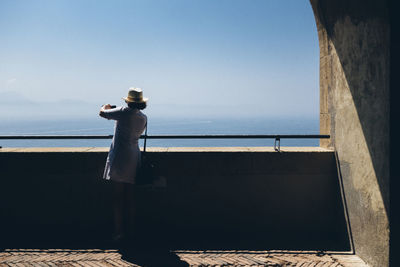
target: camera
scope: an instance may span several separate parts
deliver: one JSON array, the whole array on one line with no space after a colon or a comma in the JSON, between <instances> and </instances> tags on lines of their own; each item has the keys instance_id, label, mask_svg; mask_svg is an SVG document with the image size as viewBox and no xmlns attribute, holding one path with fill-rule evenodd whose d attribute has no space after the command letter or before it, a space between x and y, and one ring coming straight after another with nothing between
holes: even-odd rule
<instances>
[{"instance_id":1,"label":"camera","mask_svg":"<svg viewBox=\"0 0 400 267\"><path fill-rule=\"evenodd\" d=\"M116 105L110 105L110 108L116 108ZM104 104L101 106L105 106L107 104Z\"/></svg>"}]
</instances>

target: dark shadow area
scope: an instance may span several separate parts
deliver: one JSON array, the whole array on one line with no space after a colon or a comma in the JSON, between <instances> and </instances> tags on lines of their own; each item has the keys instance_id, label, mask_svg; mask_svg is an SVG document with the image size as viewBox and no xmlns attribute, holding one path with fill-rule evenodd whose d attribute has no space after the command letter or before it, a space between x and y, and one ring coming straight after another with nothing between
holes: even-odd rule
<instances>
[{"instance_id":1,"label":"dark shadow area","mask_svg":"<svg viewBox=\"0 0 400 267\"><path fill-rule=\"evenodd\" d=\"M338 178L334 153L323 154L296 154L296 161L290 153L250 154L252 158L240 157L240 164L235 164L233 170L224 169L218 153L207 153L197 154L193 161L198 162L191 171L179 165L188 155L184 153L174 154L174 164L163 159L164 154L158 154L153 156L161 169L166 169L168 164L171 169L180 169L179 173L175 172L173 177L166 173L162 173L167 177L168 183L167 191L163 193L146 194L138 197L147 200L139 202L148 204L137 209L146 225L142 225L142 229L159 229L161 234L166 233L165 238L172 249L215 250L231 249L235 250L296 249L350 251L350 242L347 231ZM210 169L216 175L205 175ZM207 168L202 168L205 163L204 158L207 159ZM193 173L202 179L193 179ZM233 158L227 159L231 162L236 162ZM236 175L231 175L231 171Z\"/></svg>"},{"instance_id":2,"label":"dark shadow area","mask_svg":"<svg viewBox=\"0 0 400 267\"><path fill-rule=\"evenodd\" d=\"M142 242L149 240L154 250L160 244L170 250L260 250L277 249L298 250L349 251L350 247L341 197L334 152L259 153L245 152L193 152L165 153L148 153L156 163L158 170L167 180L166 191L136 191L137 213L137 223L135 231ZM3 248L111 248L112 210L111 187L100 179L104 165L106 153L53 153L0 153L0 160L6 179L0 180L1 222L0 241ZM25 168L17 168L22 161Z\"/></svg>"},{"instance_id":3,"label":"dark shadow area","mask_svg":"<svg viewBox=\"0 0 400 267\"><path fill-rule=\"evenodd\" d=\"M344 213L346 221L347 230L350 246L351 251L354 255L355 253L355 248L353 234L352 232L350 219L348 207L347 200L346 192L344 186L343 177L341 172L340 161L337 151L335 151L336 166L337 166L338 177L339 185L341 193L342 203L344 209Z\"/></svg>"},{"instance_id":4,"label":"dark shadow area","mask_svg":"<svg viewBox=\"0 0 400 267\"><path fill-rule=\"evenodd\" d=\"M130 263L136 264L140 266L159 267L168 266L175 267L184 267L190 265L186 262L181 260L175 253L171 252L167 245L160 238L144 239L144 240L139 238L134 241L129 242L125 242L119 250L122 256L122 259Z\"/></svg>"},{"instance_id":5,"label":"dark shadow area","mask_svg":"<svg viewBox=\"0 0 400 267\"><path fill-rule=\"evenodd\" d=\"M151 249L147 250L139 249L129 248L121 251L122 259L130 263L136 264L140 266L159 267L167 266L174 267L174 266L178 267L182 267L189 266L188 262L183 261L174 253L167 250L153 250Z\"/></svg>"},{"instance_id":6,"label":"dark shadow area","mask_svg":"<svg viewBox=\"0 0 400 267\"><path fill-rule=\"evenodd\" d=\"M400 254L398 253L400 250L400 232L399 228L400 224L400 218L399 214L400 208L400 194L398 193L400 190L400 163L400 156L398 152L400 149L400 128L398 125L398 116L400 113L400 106L397 101L400 97L400 75L396 75L400 72L400 53L399 49L400 45L400 36L399 17L398 15L400 10L398 1L390 0L389 3L389 9L391 30L390 63L390 116L391 120L390 121L390 266L400 266Z\"/></svg>"}]
</instances>

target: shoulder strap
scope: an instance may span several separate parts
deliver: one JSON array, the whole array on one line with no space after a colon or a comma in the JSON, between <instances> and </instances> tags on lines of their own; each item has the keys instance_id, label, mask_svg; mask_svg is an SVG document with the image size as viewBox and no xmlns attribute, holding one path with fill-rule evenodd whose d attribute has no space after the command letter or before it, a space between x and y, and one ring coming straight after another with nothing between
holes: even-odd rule
<instances>
[{"instance_id":1,"label":"shoulder strap","mask_svg":"<svg viewBox=\"0 0 400 267\"><path fill-rule=\"evenodd\" d=\"M146 119L145 131L144 140L144 144L143 153L147 152L146 151L146 147L147 135L147 127L148 129L147 125L147 121Z\"/></svg>"}]
</instances>

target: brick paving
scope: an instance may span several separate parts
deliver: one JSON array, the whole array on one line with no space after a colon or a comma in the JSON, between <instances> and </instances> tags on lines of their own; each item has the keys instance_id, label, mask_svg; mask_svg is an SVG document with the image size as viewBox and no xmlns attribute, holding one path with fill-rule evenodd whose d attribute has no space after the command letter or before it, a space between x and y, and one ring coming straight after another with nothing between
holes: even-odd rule
<instances>
[{"instance_id":1,"label":"brick paving","mask_svg":"<svg viewBox=\"0 0 400 267\"><path fill-rule=\"evenodd\" d=\"M53 266L76 267L113 266L268 266L325 267L368 267L360 258L355 255L343 253L329 253L325 254L311 251L278 251L274 250L264 251L191 251L183 250L170 253L176 258L172 261L168 260L165 261L161 258L154 260L158 256L148 251L147 260L152 259L152 261L140 260L136 260L137 256L126 259L118 250L86 249L73 249L69 250L65 249L6 249L0 252L0 266L14 266L19 267L28 266L49 267Z\"/></svg>"}]
</instances>

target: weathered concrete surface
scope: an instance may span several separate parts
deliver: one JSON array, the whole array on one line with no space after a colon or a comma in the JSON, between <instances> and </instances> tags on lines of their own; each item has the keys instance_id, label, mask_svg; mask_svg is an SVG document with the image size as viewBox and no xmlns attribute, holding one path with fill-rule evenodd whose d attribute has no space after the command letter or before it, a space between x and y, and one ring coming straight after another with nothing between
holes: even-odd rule
<instances>
[{"instance_id":1,"label":"weathered concrete surface","mask_svg":"<svg viewBox=\"0 0 400 267\"><path fill-rule=\"evenodd\" d=\"M337 151L347 197L356 253L372 266L389 266L389 261L389 164L390 160L389 156L390 94L389 78L390 70L390 27L388 17L387 2L378 0L341 0L337 1L323 0L311 0L317 23L320 45L320 60L321 134L331 134L331 140L320 142L323 147L335 147Z\"/></svg>"},{"instance_id":2,"label":"weathered concrete surface","mask_svg":"<svg viewBox=\"0 0 400 267\"><path fill-rule=\"evenodd\" d=\"M285 249L350 250L338 182L334 154L331 150L319 148L284 148L293 151L277 153L271 148L212 148L169 148L165 149L149 149L149 154L157 166L158 175L166 177L167 185L166 191L136 192L139 232L150 240L161 235L174 248L189 249ZM72 149L44 149L32 148L0 153L0 168L2 172L0 184L0 220L2 224L0 241L4 247L21 247L21 242L37 248L39 244L57 246L61 240L64 247L76 242L83 245L87 242L98 244L110 235L112 218L111 207L112 201L110 184L100 178L103 171L107 149L76 148Z\"/></svg>"}]
</instances>

